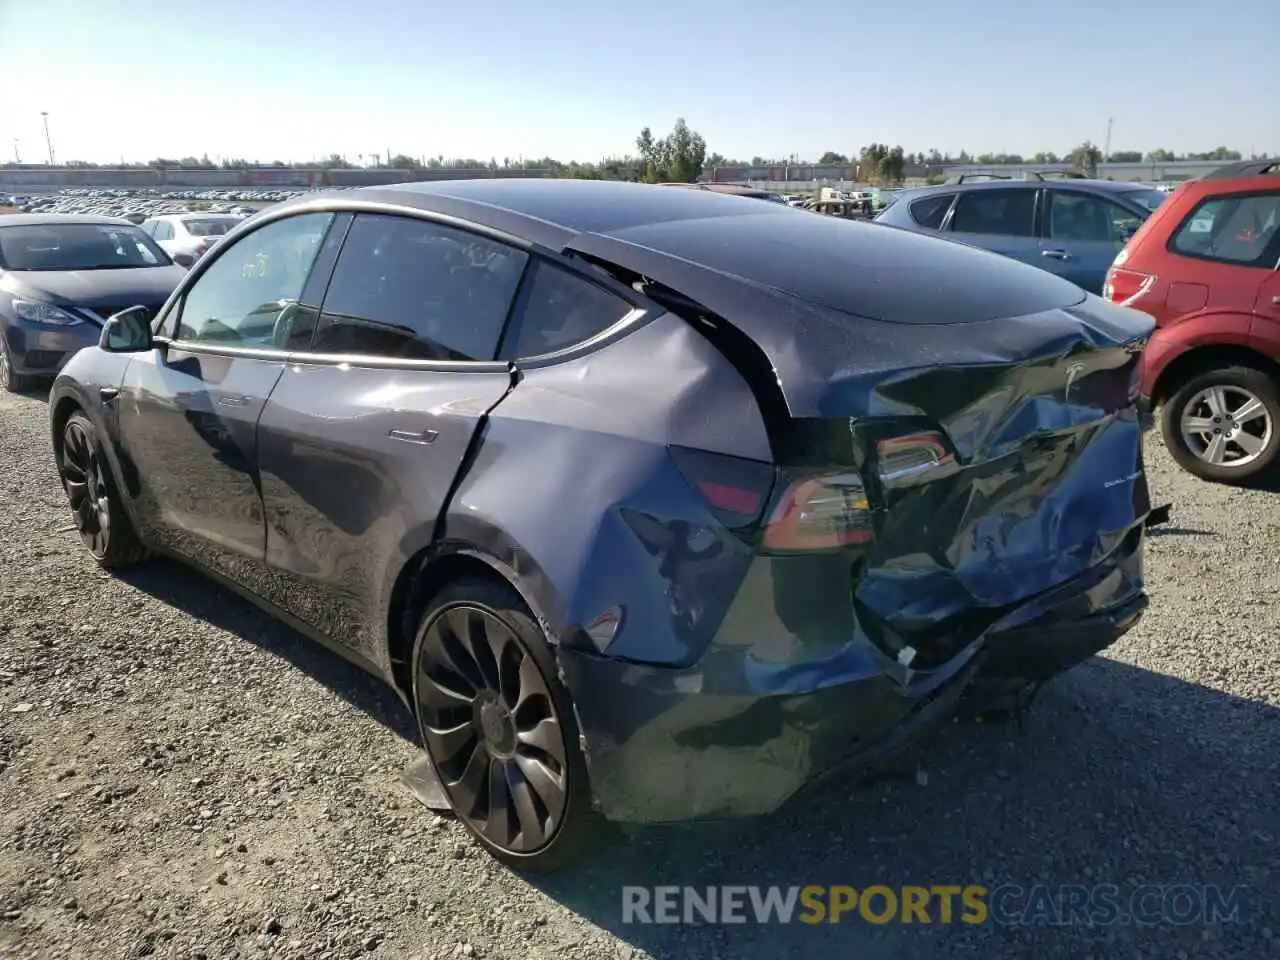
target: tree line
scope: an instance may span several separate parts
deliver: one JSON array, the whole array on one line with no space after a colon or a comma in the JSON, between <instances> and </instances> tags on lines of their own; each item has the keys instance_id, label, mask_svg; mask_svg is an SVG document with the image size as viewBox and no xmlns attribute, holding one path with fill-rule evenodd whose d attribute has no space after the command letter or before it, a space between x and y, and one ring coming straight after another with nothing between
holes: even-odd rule
<instances>
[{"instance_id":1,"label":"tree line","mask_svg":"<svg viewBox=\"0 0 1280 960\"><path fill-rule=\"evenodd\" d=\"M1242 152L1221 146L1209 151L1178 154L1163 148L1147 151L1114 151L1104 158L1100 149L1089 140L1065 152L1042 151L1029 156L1006 153L971 154L964 149L953 155L939 150L907 151L900 145L870 143L851 153L827 151L813 161L794 155L785 158L754 156L746 161L707 151L706 140L680 117L667 135L656 138L650 127L643 127L635 141L635 151L591 162L543 157L450 158L443 155L414 157L403 153L333 154L309 162L251 161L237 157L211 159L207 154L201 157L156 158L146 163L99 164L73 160L60 165L72 168L134 168L239 169L247 167L276 167L311 166L326 169L365 167L419 170L541 171L545 176L584 179L617 179L650 182L691 182L704 172L717 167L768 167L838 165L856 168L854 178L866 182L900 183L908 176L934 177L937 169L958 164L1001 166L1066 163L1087 175L1096 174L1099 162L1160 163L1180 160L1232 162L1242 159ZM2 167L16 167L17 163L4 163Z\"/></svg>"}]
</instances>

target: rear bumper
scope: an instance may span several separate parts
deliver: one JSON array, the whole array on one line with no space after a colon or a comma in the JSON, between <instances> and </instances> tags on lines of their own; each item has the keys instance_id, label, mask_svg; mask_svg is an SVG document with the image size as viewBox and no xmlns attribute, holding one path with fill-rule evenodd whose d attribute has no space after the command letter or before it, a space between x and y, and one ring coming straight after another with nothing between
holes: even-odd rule
<instances>
[{"instance_id":1,"label":"rear bumper","mask_svg":"<svg viewBox=\"0 0 1280 960\"><path fill-rule=\"evenodd\" d=\"M1009 611L978 639L933 670L911 672L860 635L823 661L777 668L753 658L750 644L714 651L695 667L679 669L644 666L562 647L557 655L576 705L597 805L606 818L621 822L656 823L749 816L773 812L799 793L834 777L849 779L875 771L930 735L953 715L956 703L974 679L1047 680L1107 647L1135 625L1147 603L1142 581L1142 530L1100 566Z\"/></svg>"},{"instance_id":2,"label":"rear bumper","mask_svg":"<svg viewBox=\"0 0 1280 960\"><path fill-rule=\"evenodd\" d=\"M912 675L863 641L854 641L845 655L862 661L863 675L839 684L783 694L753 694L751 674L762 668L747 656L737 662L680 670L641 666L561 649L560 664L573 695L587 748L592 785L598 807L611 820L630 823L667 823L752 816L775 811L801 790L835 774L874 770L947 721L978 665L981 643L975 643L937 671Z\"/></svg>"},{"instance_id":3,"label":"rear bumper","mask_svg":"<svg viewBox=\"0 0 1280 960\"><path fill-rule=\"evenodd\" d=\"M1076 578L1037 597L1000 620L985 633L985 657L979 676L984 679L1019 679L1031 682L1048 680L1109 647L1137 624L1150 602L1144 590L1143 569L1144 529L1136 527L1125 541L1107 560Z\"/></svg>"}]
</instances>

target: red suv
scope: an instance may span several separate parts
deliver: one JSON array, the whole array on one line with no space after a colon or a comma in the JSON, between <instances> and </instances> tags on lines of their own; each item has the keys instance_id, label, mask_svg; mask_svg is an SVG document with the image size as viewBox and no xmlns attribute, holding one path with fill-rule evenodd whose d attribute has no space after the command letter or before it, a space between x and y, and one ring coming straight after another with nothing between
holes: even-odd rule
<instances>
[{"instance_id":1,"label":"red suv","mask_svg":"<svg viewBox=\"0 0 1280 960\"><path fill-rule=\"evenodd\" d=\"M1158 326L1144 355L1142 391L1145 403L1161 407L1160 423L1165 443L1176 460L1191 473L1208 480L1238 483L1280 473L1280 159L1230 164L1200 179L1181 184L1140 227L1108 271L1103 296L1153 315Z\"/></svg>"}]
</instances>

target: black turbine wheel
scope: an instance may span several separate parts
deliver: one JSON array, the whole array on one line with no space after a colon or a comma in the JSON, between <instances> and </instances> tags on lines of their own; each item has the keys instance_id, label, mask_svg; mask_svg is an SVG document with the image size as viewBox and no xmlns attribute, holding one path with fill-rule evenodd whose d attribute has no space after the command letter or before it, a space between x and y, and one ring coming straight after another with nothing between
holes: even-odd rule
<instances>
[{"instance_id":1,"label":"black turbine wheel","mask_svg":"<svg viewBox=\"0 0 1280 960\"><path fill-rule=\"evenodd\" d=\"M112 474L96 438L94 426L84 413L77 411L69 417L63 429L60 465L63 483L81 539L99 564L107 568L121 567L143 560L148 554L118 502Z\"/></svg>"},{"instance_id":2,"label":"black turbine wheel","mask_svg":"<svg viewBox=\"0 0 1280 960\"><path fill-rule=\"evenodd\" d=\"M77 528L83 541L95 557L103 558L109 549L112 531L110 493L106 478L106 468L99 454L92 432L92 427L81 417L72 417L65 426L63 442L63 480Z\"/></svg>"},{"instance_id":3,"label":"black turbine wheel","mask_svg":"<svg viewBox=\"0 0 1280 960\"><path fill-rule=\"evenodd\" d=\"M565 732L552 688L528 647L501 615L484 604L462 602L442 606L428 622L419 640L415 692L420 727L429 753L454 811L492 850L518 861L533 857L553 843L569 814L571 767Z\"/></svg>"}]
</instances>

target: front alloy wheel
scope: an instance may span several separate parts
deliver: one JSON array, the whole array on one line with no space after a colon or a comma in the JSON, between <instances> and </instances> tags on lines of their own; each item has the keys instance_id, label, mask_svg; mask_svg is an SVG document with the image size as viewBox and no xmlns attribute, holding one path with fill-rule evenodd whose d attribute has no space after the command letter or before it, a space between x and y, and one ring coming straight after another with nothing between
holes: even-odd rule
<instances>
[{"instance_id":1,"label":"front alloy wheel","mask_svg":"<svg viewBox=\"0 0 1280 960\"><path fill-rule=\"evenodd\" d=\"M1245 367L1231 367L1207 372L1191 379L1166 403L1162 421L1164 439L1175 459L1190 472L1204 479L1228 483L1252 480L1271 470L1280 451L1280 399L1275 382L1265 372Z\"/></svg>"},{"instance_id":2,"label":"front alloy wheel","mask_svg":"<svg viewBox=\"0 0 1280 960\"><path fill-rule=\"evenodd\" d=\"M106 463L92 423L82 412L76 412L69 417L63 429L60 468L63 483L80 537L94 558L103 566L109 568L123 566L141 559L146 554L119 503L110 469Z\"/></svg>"},{"instance_id":3,"label":"front alloy wheel","mask_svg":"<svg viewBox=\"0 0 1280 960\"><path fill-rule=\"evenodd\" d=\"M472 581L447 588L421 623L414 658L414 699L422 739L453 810L478 840L500 860L512 866L534 870L555 870L586 851L588 829L595 826L589 810L586 774L566 690L555 681L546 640L516 595L496 583Z\"/></svg>"}]
</instances>

